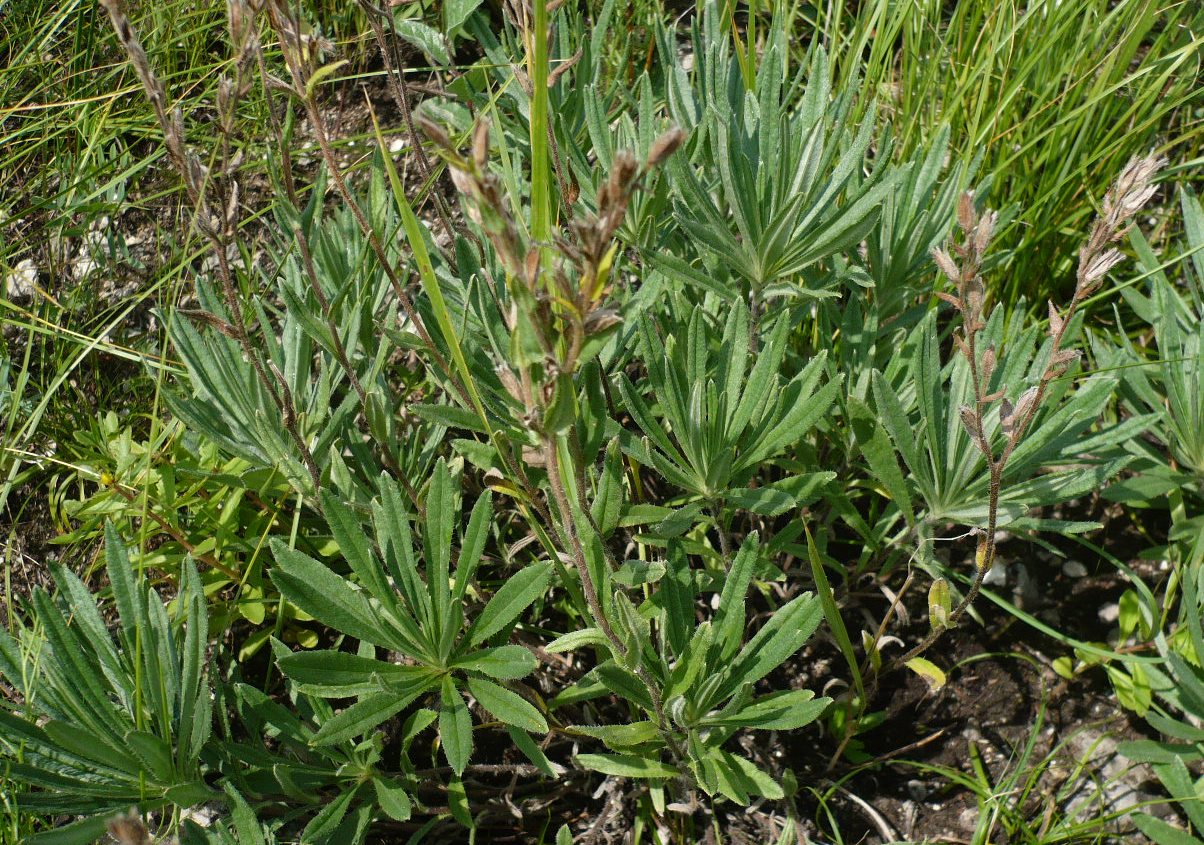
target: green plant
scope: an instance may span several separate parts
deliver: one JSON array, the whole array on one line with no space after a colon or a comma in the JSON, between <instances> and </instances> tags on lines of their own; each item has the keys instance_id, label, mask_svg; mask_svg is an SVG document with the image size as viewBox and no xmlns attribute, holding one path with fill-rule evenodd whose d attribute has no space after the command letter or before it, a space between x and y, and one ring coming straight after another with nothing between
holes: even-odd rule
<instances>
[{"instance_id":1,"label":"green plant","mask_svg":"<svg viewBox=\"0 0 1204 845\"><path fill-rule=\"evenodd\" d=\"M744 639L746 594L760 561L760 542L755 532L744 540L723 580L712 619L691 626L687 610L696 603L696 582L679 545L670 544L668 564L626 565L612 577L617 582L657 583L657 589L640 608L617 590L606 615L623 640L624 648L584 678L590 696L613 691L633 701L652 718L627 724L574 729L603 741L615 754L577 755L578 763L607 774L650 779L657 786L686 774L709 795L720 794L743 804L752 796L782 798L782 788L752 761L722 748L740 729L789 730L800 728L818 718L831 701L804 689L754 695L755 684L797 652L811 636L822 616L818 600L811 594L800 595L778 609L771 620L750 638ZM588 631L563 635L551 648L587 642ZM653 687L642 691L637 669L647 664ZM657 706L656 696L663 700L663 714ZM651 636L653 622L661 636ZM605 642L596 630L597 643Z\"/></svg>"},{"instance_id":2,"label":"green plant","mask_svg":"<svg viewBox=\"0 0 1204 845\"><path fill-rule=\"evenodd\" d=\"M277 562L272 577L285 596L319 621L358 640L411 658L411 665L395 665L369 658L328 650L299 653L278 661L283 672L307 691L337 697L357 694L360 700L323 726L313 740L319 743L366 733L425 694L436 690L440 697L439 732L444 753L457 776L463 774L473 746L468 707L458 689L465 688L505 725L546 734L547 721L529 701L494 681L518 680L537 668L533 653L519 645L486 646L489 641L504 640L519 615L546 590L552 567L547 562L531 564L510 578L469 624L462 605L488 538L492 513L489 493L479 499L463 535L453 573L450 561L457 508L455 481L442 461L437 465L425 506L424 554L415 555L401 492L395 484L383 479L380 496L372 505L378 555L368 550L354 514L333 495L324 495L324 509L341 551L363 588L358 592L320 563L277 542L272 546ZM419 559L429 575L425 585L420 575Z\"/></svg>"},{"instance_id":3,"label":"green plant","mask_svg":"<svg viewBox=\"0 0 1204 845\"><path fill-rule=\"evenodd\" d=\"M312 645L318 640L315 631L296 623L290 606L279 607L278 596L264 572L268 537L299 528L306 543L324 543L311 520L297 521L293 491L280 473L224 454L215 443L190 432L175 421L154 430L154 440L139 441L133 430L136 420L125 426L114 412L98 419L90 430L77 432L74 443L60 444L59 452L73 468L52 480L50 498L61 532L54 541L71 549L86 549L103 539L105 525L111 523L121 536L138 539L130 557L137 570L175 583L185 558L191 556L201 572L212 626L222 631L240 619L260 628L242 644L239 657L245 660L266 644L270 635Z\"/></svg>"},{"instance_id":4,"label":"green plant","mask_svg":"<svg viewBox=\"0 0 1204 845\"><path fill-rule=\"evenodd\" d=\"M1117 334L1122 343L1113 350L1101 343L1101 353L1124 371L1123 401L1134 413L1151 415L1150 440L1127 442L1127 449L1135 455L1137 476L1113 486L1106 495L1111 499L1139 509L1165 500L1169 505L1173 525L1170 536L1176 559L1194 572L1204 561L1204 409L1200 398L1204 391L1204 280L1204 212L1194 192L1185 187L1180 196L1185 238L1177 261L1162 263L1139 232L1131 235L1142 279L1147 279L1148 293L1141 293L1133 283L1121 288L1125 301L1139 320L1152 326L1156 359L1151 361L1123 334ZM1179 270L1173 281L1166 271L1170 262Z\"/></svg>"},{"instance_id":5,"label":"green plant","mask_svg":"<svg viewBox=\"0 0 1204 845\"><path fill-rule=\"evenodd\" d=\"M831 96L828 62L822 49L816 50L804 70L790 74L784 25L771 26L764 54L754 68L731 54L727 40L719 32L720 14L702 15L692 34L695 60L689 86L684 71L667 61L674 77L667 87L668 113L692 137L686 155L675 158L671 165L676 214L684 236L672 253L650 253L650 264L723 296L746 296L755 325L770 298L832 295L826 276L815 267L859 243L873 227L883 198L894 186L894 174L879 165L890 156L880 152L869 175L863 173L874 128L872 107L851 138L853 99L859 87L852 83ZM700 252L701 267L681 260L692 251ZM669 51L671 42L666 37L661 50Z\"/></svg>"},{"instance_id":6,"label":"green plant","mask_svg":"<svg viewBox=\"0 0 1204 845\"><path fill-rule=\"evenodd\" d=\"M28 841L91 841L104 830L106 816L138 803L149 809L172 805L187 807L214 797L203 777L201 757L212 728L212 704L207 657L207 614L199 579L190 563L183 568L178 599L178 624L172 625L160 595L138 582L119 537L110 530L107 545L107 567L120 624L115 638L111 636L94 598L77 576L57 568L58 600L39 590L32 598L35 624L20 629L16 638L0 630L0 675L22 695L23 707L0 710L0 742L6 750L5 776L39 789L18 795L18 807L26 812L79 814L86 817L66 828Z\"/></svg>"},{"instance_id":7,"label":"green plant","mask_svg":"<svg viewBox=\"0 0 1204 845\"><path fill-rule=\"evenodd\" d=\"M319 684L296 683L293 712L241 681L225 684L212 677L208 652L208 622L202 585L191 559L185 558L174 608L139 581L121 539L110 525L106 532L107 569L118 617L116 636L110 634L96 599L76 576L57 567L58 601L40 590L31 597L28 620L15 637L0 631L0 675L21 697L0 711L0 744L5 750L4 778L27 789L14 796L18 810L41 815L69 814L83 817L64 827L31 836L29 842L91 842L133 804L144 812L161 811L174 826L183 810L218 800L231 808L240 842L260 835L258 825L248 827L249 797L298 801L313 812L301 834L309 841L338 842L361 841L372 818L408 819L415 772L407 761L400 771L385 769L380 735L352 743L364 730L361 706L337 714L320 696L345 695L377 681L404 682L405 668L335 651L293 655L278 639L272 642L276 660L304 679L318 670ZM515 665L531 668L532 654L519 647L520 660L504 648L476 651L476 658L496 673L512 677ZM309 576L319 564L287 549L281 554ZM420 710L411 720L405 748L429 722ZM375 662L377 670L357 677L339 658L358 669ZM336 788L334 799L316 807L321 789ZM497 687L505 704L518 697ZM487 681L476 680L472 687L477 693ZM503 603L514 591L500 591Z\"/></svg>"},{"instance_id":8,"label":"green plant","mask_svg":"<svg viewBox=\"0 0 1204 845\"><path fill-rule=\"evenodd\" d=\"M877 0L852 7L831 1L800 7L805 26L817 29L837 69L833 86L844 91L860 76L896 127L895 155L903 161L932 146L947 124L951 132L955 160L970 161L981 154L981 172L990 179L991 201L1016 203L1015 225L1002 228L994 246L1006 269L991 286L1001 302L1011 308L1023 298L1040 312L1046 298L1062 301L1074 287L1074 245L1095 212L1087 198L1104 194L1110 179L1131 159L1153 151L1170 157L1185 176L1199 167L1203 125L1200 120L1201 42L1199 8L1189 3L1151 4L1140 0L982 4L964 3L953 6L934 0L903 4Z\"/></svg>"},{"instance_id":9,"label":"green plant","mask_svg":"<svg viewBox=\"0 0 1204 845\"><path fill-rule=\"evenodd\" d=\"M1016 523L1028 506L1070 498L1097 486L1122 468L1123 462L1104 463L1096 468L1035 474L1043 462L1066 463L1059 453L1073 442L1074 455L1086 457L1112 437L1131 435L1145 425L1144 419L1129 420L1095 438L1082 439L1106 404L1112 383L1105 379L1085 386L1043 421L1046 405L1055 405L1069 386L1063 379L1080 355L1065 346L1073 335L1079 309L1102 285L1107 274L1124 256L1111 245L1128 230L1130 219L1154 193L1152 179L1164 162L1152 157L1130 161L1103 200L1101 213L1080 250L1075 292L1065 310L1050 302L1046 342L1034 354L1036 328L1022 341L1015 335L1004 338L1000 309L988 319L985 314L986 291L981 272L996 221L994 212L978 213L971 194L964 195L956 213L963 240L950 253L938 248L933 258L956 292L937 292L962 318L952 335L956 355L950 367L941 367L933 316L906 360L919 423L913 423L899 393L885 374L873 372L873 393L880 420L934 517L949 519L947 497L968 493L981 505L952 518L971 523L977 543L969 589L955 606L944 578L938 578L929 593L931 633L895 662L906 665L921 655L947 628L955 626L970 607L994 561L1001 514L1008 519L1007 508L1028 500L1008 520ZM910 500L893 458L869 452L866 456L877 464L897 507ZM914 516L906 522L917 525L923 563L933 538ZM955 416L944 403L938 386L949 371L948 396L961 403ZM943 676L925 661L912 667L943 684ZM1056 526L1064 531L1078 527L1061 522ZM1029 385L1019 392L1017 382Z\"/></svg>"},{"instance_id":10,"label":"green plant","mask_svg":"<svg viewBox=\"0 0 1204 845\"><path fill-rule=\"evenodd\" d=\"M1199 595L1204 561L1204 487L1204 443L1199 432L1204 415L1200 402L1204 356L1204 333L1200 328L1202 308L1198 252L1204 245L1204 214L1192 190L1183 188L1180 198L1185 240L1169 260L1161 261L1139 231L1131 235L1141 274L1120 289L1131 315L1115 308L1119 327L1134 317L1152 327L1152 343L1137 344L1126 331L1096 338L1095 349L1100 360L1123 375L1119 402L1124 411L1147 420L1146 437L1124 441L1124 449L1131 457L1131 473L1113 483L1103 494L1136 514L1148 511L1167 511L1170 523L1164 543L1143 551L1143 556L1164 559L1170 566L1168 578L1151 585L1127 567L1123 568L1132 585L1119 599L1118 640L1134 647L1153 647L1165 631L1178 630L1167 642L1181 653L1192 654L1184 626L1196 609L1185 597L1189 583ZM1105 666L1122 704L1146 716L1158 682L1147 664L1125 659ZM1137 288L1145 280L1145 293Z\"/></svg>"},{"instance_id":11,"label":"green plant","mask_svg":"<svg viewBox=\"0 0 1204 845\"><path fill-rule=\"evenodd\" d=\"M1168 579L1153 588L1130 572L1131 587L1121 599L1120 641L1134 638L1155 647L1161 663L1123 665L1110 673L1117 688L1137 692L1121 700L1141 714L1169 741L1158 743L1142 741L1125 744L1123 751L1135 761L1148 763L1179 807L1195 836L1146 813L1134 817L1140 830L1160 845L1196 843L1204 830L1204 814L1189 765L1204 758L1204 733L1198 727L1204 708L1204 679L1199 668L1204 642L1200 623L1204 590L1204 516L1201 512L1204 446L1200 431L1204 416L1200 398L1204 393L1204 339L1200 249L1204 248L1204 213L1193 191L1184 187L1180 195L1185 241L1170 261L1161 262L1139 232L1131 236L1142 274L1134 281L1147 280L1147 294L1130 284L1123 289L1124 299L1136 316L1153 327L1155 359L1150 359L1122 333L1119 345L1102 340L1097 347L1126 373L1122 401L1136 412L1148 412L1153 419L1147 439L1126 444L1136 457L1133 475L1110 487L1105 495L1134 509L1168 508L1171 522L1166 545L1159 550L1172 564Z\"/></svg>"},{"instance_id":12,"label":"green plant","mask_svg":"<svg viewBox=\"0 0 1204 845\"><path fill-rule=\"evenodd\" d=\"M718 332L706 325L710 317L702 308L679 308L690 319L686 325L658 326L646 318L640 322L635 351L648 370L642 382L649 387L658 415L622 371L616 377L623 404L644 436L641 440L626 432L620 435L620 444L627 454L699 502L697 507L713 510L728 505L772 516L796 507L802 492L815 484L816 475L787 476L773 484L749 490L749 483L767 464L804 438L829 410L841 385L838 378L819 386L827 357L820 353L789 381L781 376L787 349L788 318L776 319L753 356L749 310L738 300L729 311L715 350L707 348Z\"/></svg>"},{"instance_id":13,"label":"green plant","mask_svg":"<svg viewBox=\"0 0 1204 845\"><path fill-rule=\"evenodd\" d=\"M103 482L87 502L62 506L81 542L110 517L147 546L136 560L195 592L193 565L204 568L214 660L212 736L194 753L209 799L234 817L207 835L182 822L184 840L354 842L407 830L421 836L448 819L486 836L500 802L547 779L628 778L638 824L679 842L694 837L694 808L719 815L793 793L798 775L757 746L763 731L816 731L833 770L869 725L881 681L905 664L939 687L944 673L920 655L967 613L995 556L995 528L1081 530L1084 525L1029 514L1102 483L1126 463L1104 447L1143 428L1147 416L1101 425L1115 376L1071 384L1080 313L1120 255L1109 246L1150 194L1155 157L1129 165L1082 249L1076 294L1039 326L1016 308L987 308L988 247L999 219L960 191L977 165L944 167L948 132L898 162L858 85L833 83L848 68L815 41L794 65L786 9L735 27L730 6L704 5L692 21L693 67L677 56L677 31L654 27L655 62L623 79L606 44L620 10L604 2L591 29L579 9L510 3L496 35L473 3L446 4L441 28L362 4L410 150L399 163L373 106L368 153L349 166L325 98L346 68L320 27L280 0L230 5L230 58L221 62L208 127L180 108L133 24L114 0L104 5L149 101L170 162L182 178L192 226L212 255L196 273L196 307L160 311L182 377L164 392L172 420L136 437L127 421L106 418L76 443L79 478ZM862 575L885 587L912 557L938 577L929 595L930 630L894 662L881 659L910 574L858 648L848 629ZM980 543L966 593L958 600L931 550L948 524L968 525ZM398 39L429 54L442 95L414 109ZM941 331L929 288L934 266L952 281L956 327ZM246 150L267 149L270 195L247 195ZM261 107L266 144L251 141L240 115ZM312 138L319 173L307 176L296 153L302 136ZM461 198L461 216L437 193L444 166ZM262 210L274 230L258 243L246 227ZM454 65L449 45L467 32L468 64ZM962 237L949 254L936 248L956 221ZM833 699L812 691L848 681ZM815 660L833 645L841 663Z\"/></svg>"},{"instance_id":14,"label":"green plant","mask_svg":"<svg viewBox=\"0 0 1204 845\"><path fill-rule=\"evenodd\" d=\"M1148 740L1125 743L1120 750L1130 759L1150 765L1173 801L1177 803L1195 836L1172 826L1163 820L1145 813L1136 814L1134 820L1139 829L1159 845L1195 845L1204 833L1204 810L1196 777L1188 768L1204 758L1204 731L1200 727L1200 720L1204 713L1204 673L1200 666L1200 655L1204 654L1204 630L1201 626L1202 595L1194 578L1186 578L1182 583L1181 622L1173 631L1156 633L1153 639L1165 664L1157 668L1147 668L1151 686L1158 700L1146 715L1151 725L1170 741L1160 742Z\"/></svg>"}]
</instances>

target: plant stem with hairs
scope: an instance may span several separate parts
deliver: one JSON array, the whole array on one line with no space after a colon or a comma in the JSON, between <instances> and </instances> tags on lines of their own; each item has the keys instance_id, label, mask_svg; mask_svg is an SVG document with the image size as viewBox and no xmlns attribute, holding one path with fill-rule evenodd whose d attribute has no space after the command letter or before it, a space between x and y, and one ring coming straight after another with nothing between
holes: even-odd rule
<instances>
[{"instance_id":1,"label":"plant stem with hairs","mask_svg":"<svg viewBox=\"0 0 1204 845\"><path fill-rule=\"evenodd\" d=\"M553 407L558 390L576 390L572 380L582 364L582 353L591 335L612 328L619 318L606 302L612 283L609 269L615 233L623 221L631 197L645 174L680 147L684 135L676 129L658 139L643 165L628 154L619 154L598 195L598 208L595 214L579 215L568 223L568 236L553 236L546 248L524 242L494 174L488 172L488 125L480 121L474 130L471 154L461 155L438 126L421 124L451 167L454 182L464 196L467 217L483 229L504 268L513 309L502 310L509 332L518 331L516 308L527 308L526 322L543 359L537 366L504 360L495 361L495 372L510 397L523 408L520 422L540 443L528 462L541 464L547 473L550 505L548 527L558 536L580 582L588 616L604 636L616 661L630 669L647 689L657 727L678 762L684 759L664 707L660 686L613 628L589 566L583 537L599 529L579 498L585 489L585 461L573 422L556 418ZM617 562L603 543L604 564L610 568Z\"/></svg>"}]
</instances>

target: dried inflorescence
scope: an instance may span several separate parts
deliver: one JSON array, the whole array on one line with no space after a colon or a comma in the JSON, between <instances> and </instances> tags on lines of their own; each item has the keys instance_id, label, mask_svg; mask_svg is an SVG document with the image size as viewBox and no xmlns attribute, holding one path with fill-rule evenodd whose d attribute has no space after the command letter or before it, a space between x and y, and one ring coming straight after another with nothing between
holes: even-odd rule
<instances>
[{"instance_id":1,"label":"dried inflorescence","mask_svg":"<svg viewBox=\"0 0 1204 845\"><path fill-rule=\"evenodd\" d=\"M504 196L499 178L488 169L489 133L484 121L475 126L469 155L461 154L440 127L425 121L419 125L450 166L453 179L464 200L466 215L485 232L506 274L508 303L501 313L512 336L523 333L539 347L538 359L502 359L495 361L495 373L504 390L522 409L521 422L539 446L522 448L523 464L545 469L551 494L549 503L560 517L548 525L558 532L571 556L592 620L609 642L614 654L641 680L648 692L657 725L675 759L683 759L663 704L659 685L640 662L638 649L617 634L603 608L586 557L578 513L564 482L560 446L566 439L572 452L580 452L570 411L578 388L573 378L586 355L587 343L596 342L621 321L617 310L609 304L617 245L615 237L624 220L633 195L649 171L663 163L682 144L685 134L675 128L658 138L643 164L628 153L619 153L598 192L596 211L571 215L566 208L566 233L553 235L550 242L528 241ZM573 468L577 485L585 487L580 466ZM621 609L627 598L619 593L614 600ZM603 549L610 566L617 565L608 549ZM562 183L561 201L569 202Z\"/></svg>"},{"instance_id":2,"label":"dried inflorescence","mask_svg":"<svg viewBox=\"0 0 1204 845\"><path fill-rule=\"evenodd\" d=\"M119 0L101 0L101 4L107 12L116 34L150 101L164 137L165 145L174 166L183 178L190 200L197 212L196 223L203 233L211 236L221 229L221 220L210 212L207 197L208 168L186 146L182 111L178 107L169 109L167 93L163 84L152 69L148 57Z\"/></svg>"},{"instance_id":3,"label":"dried inflorescence","mask_svg":"<svg viewBox=\"0 0 1204 845\"><path fill-rule=\"evenodd\" d=\"M1052 342L1050 356L1037 384L1026 389L1013 403L1006 395L1007 387L993 393L986 392L998 359L995 348L978 349L977 334L985 327L984 308L985 291L980 274L984 253L989 245L997 218L994 212L976 213L972 193L966 193L959 202L957 220L964 237L962 243L952 245L953 255L943 249L934 250L934 261L956 287L956 294L938 292L939 297L955 306L963 321L954 334L954 342L971 367L976 397L976 407L963 406L960 410L962 422L989 464L1006 462L1034 417L1050 381L1064 374L1079 357L1078 351L1063 348L1066 329L1080 305L1101 287L1105 274L1124 257L1112 245L1128 231L1132 217L1156 191L1151 179L1166 162L1163 158L1151 156L1130 161L1104 198L1101 212L1080 252L1074 294L1064 310L1050 300L1048 304L1049 336ZM996 458L982 428L984 407L998 400L1000 409L1000 423L1005 439L1004 451Z\"/></svg>"},{"instance_id":4,"label":"dried inflorescence","mask_svg":"<svg viewBox=\"0 0 1204 845\"><path fill-rule=\"evenodd\" d=\"M420 118L417 124L449 164L453 181L463 198L467 217L484 231L508 277L522 284L504 316L511 331L517 330L520 308L528 308L527 325L533 328L545 353L544 372L549 376L576 371L585 341L619 323L618 311L609 306L616 233L624 221L631 198L647 173L679 149L685 137L680 129L672 129L657 139L643 163L628 153L619 153L598 193L596 212L575 215L567 224L567 234L554 236L551 244L528 243L506 202L500 179L488 168L489 134L487 123L478 122L473 131L470 153L463 155L439 126ZM498 362L496 370L505 390L525 407L529 419L536 419L552 399L553 378L545 378L541 389L534 386L527 372L514 373L509 362Z\"/></svg>"},{"instance_id":5,"label":"dried inflorescence","mask_svg":"<svg viewBox=\"0 0 1204 845\"><path fill-rule=\"evenodd\" d=\"M119 815L109 820L106 824L107 831L114 840L120 845L150 845L153 841L147 828L136 808L131 808L128 814Z\"/></svg>"},{"instance_id":6,"label":"dried inflorescence","mask_svg":"<svg viewBox=\"0 0 1204 845\"><path fill-rule=\"evenodd\" d=\"M1168 163L1165 157L1152 155L1131 160L1103 199L1101 214L1096 218L1087 242L1081 247L1076 278L1075 303L1079 302L1098 290L1107 272L1123 258L1122 254L1110 245L1123 237L1130 228L1132 218L1153 195L1156 189L1152 181L1157 172Z\"/></svg>"},{"instance_id":7,"label":"dried inflorescence","mask_svg":"<svg viewBox=\"0 0 1204 845\"><path fill-rule=\"evenodd\" d=\"M295 402L288 382L271 361L264 363L250 338L242 317L243 305L229 260L229 248L236 242L240 217L240 192L237 174L243 156L233 139L235 114L239 103L252 87L251 64L258 64L271 121L283 146L282 134L272 108L270 89L282 84L268 77L259 41L256 19L265 6L276 7L267 0L231 0L228 4L229 27L234 51L234 76L219 79L216 100L221 153L213 173L186 144L183 114L177 106L169 109L166 88L153 71L146 53L119 0L101 0L116 33L154 109L172 163L180 175L194 211L194 225L208 241L216 263L218 284L228 315L208 314L204 321L238 343L264 389L280 412L285 428L301 456L314 489L320 485L320 477L314 457L299 430ZM330 48L329 42L306 34L293 17L277 15L273 20L286 28L292 23L292 40L281 38L287 54L297 62L313 69L322 52ZM291 200L297 205L286 153L283 175Z\"/></svg>"},{"instance_id":8,"label":"dried inflorescence","mask_svg":"<svg viewBox=\"0 0 1204 845\"><path fill-rule=\"evenodd\" d=\"M962 240L933 251L934 262L955 288L954 293L938 292L938 297L954 306L962 321L952 334L956 348L969 365L975 402L958 408L961 422L987 463L990 479L987 527L977 531L978 545L975 557L976 576L964 598L925 639L896 662L899 666L928 649L944 627L953 627L973 601L993 563L1001 478L1009 459L1019 445L1045 399L1051 381L1063 375L1079 357L1079 351L1064 348L1068 326L1083 303L1099 289L1109 270L1124 257L1113 245L1130 229L1132 218L1154 194L1153 178L1167 160L1152 154L1129 162L1103 199L1101 211L1079 253L1075 290L1064 309L1049 301L1048 306L1050 354L1035 384L1025 388L1013 402L1009 384L991 392L990 381L1003 351L990 346L983 348L979 336L985 328L985 289L980 272L998 220L993 211L977 212L972 192L962 195L957 208L957 223ZM997 403L1003 442L997 449L988 435L985 423L989 408Z\"/></svg>"}]
</instances>

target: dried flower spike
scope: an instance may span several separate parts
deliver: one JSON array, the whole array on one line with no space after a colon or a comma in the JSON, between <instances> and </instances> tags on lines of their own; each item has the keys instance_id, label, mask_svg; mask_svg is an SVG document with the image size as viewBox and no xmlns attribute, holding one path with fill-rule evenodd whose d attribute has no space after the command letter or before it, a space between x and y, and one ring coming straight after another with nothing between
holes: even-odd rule
<instances>
[{"instance_id":1,"label":"dried flower spike","mask_svg":"<svg viewBox=\"0 0 1204 845\"><path fill-rule=\"evenodd\" d=\"M673 128L659 136L650 149L646 161L646 168L652 168L659 166L683 144L685 139L685 132L678 127Z\"/></svg>"},{"instance_id":2,"label":"dried flower spike","mask_svg":"<svg viewBox=\"0 0 1204 845\"><path fill-rule=\"evenodd\" d=\"M1075 302L1081 301L1096 291L1107 274L1122 258L1119 251L1107 247L1126 233L1132 217L1153 195L1156 189L1152 179L1167 162L1166 158L1154 154L1130 160L1102 200L1102 213L1096 220L1086 242L1080 250L1076 279Z\"/></svg>"}]
</instances>

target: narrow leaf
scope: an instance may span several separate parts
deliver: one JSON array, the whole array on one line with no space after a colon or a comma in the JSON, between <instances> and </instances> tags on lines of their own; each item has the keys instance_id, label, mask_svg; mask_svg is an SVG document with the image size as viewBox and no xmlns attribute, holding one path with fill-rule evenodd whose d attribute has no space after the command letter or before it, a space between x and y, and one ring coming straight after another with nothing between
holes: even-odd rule
<instances>
[{"instance_id":1,"label":"narrow leaf","mask_svg":"<svg viewBox=\"0 0 1204 845\"><path fill-rule=\"evenodd\" d=\"M678 773L676 769L658 760L623 754L579 754L576 758L577 762L584 767L607 775L636 778L674 778Z\"/></svg>"},{"instance_id":2,"label":"narrow leaf","mask_svg":"<svg viewBox=\"0 0 1204 845\"><path fill-rule=\"evenodd\" d=\"M445 755L453 770L458 775L462 775L468 763L471 754L473 742L471 717L466 703L455 687L450 676L445 676L442 684L441 697L442 704L439 716L439 733Z\"/></svg>"},{"instance_id":3,"label":"narrow leaf","mask_svg":"<svg viewBox=\"0 0 1204 845\"><path fill-rule=\"evenodd\" d=\"M552 569L552 563L544 562L530 565L512 577L492 597L470 628L467 636L469 645L477 645L511 625L524 610L546 591Z\"/></svg>"},{"instance_id":4,"label":"narrow leaf","mask_svg":"<svg viewBox=\"0 0 1204 845\"><path fill-rule=\"evenodd\" d=\"M469 676L467 682L470 692L485 709L499 720L509 725L540 734L547 733L548 727L545 719L534 706L515 693L491 681Z\"/></svg>"}]
</instances>

